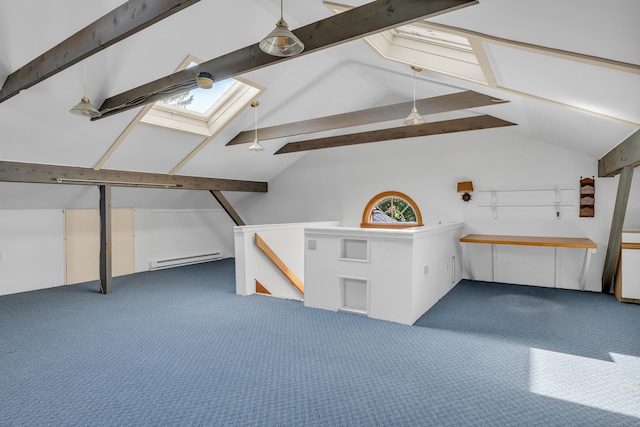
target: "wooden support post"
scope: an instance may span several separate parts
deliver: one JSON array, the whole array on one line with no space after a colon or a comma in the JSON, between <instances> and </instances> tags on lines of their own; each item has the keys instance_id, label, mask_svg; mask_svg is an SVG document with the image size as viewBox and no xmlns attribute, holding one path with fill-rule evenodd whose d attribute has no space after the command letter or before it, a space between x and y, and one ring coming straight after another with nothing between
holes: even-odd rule
<instances>
[{"instance_id":1,"label":"wooden support post","mask_svg":"<svg viewBox=\"0 0 640 427\"><path fill-rule=\"evenodd\" d=\"M213 196L231 218L237 226L242 226L246 225L245 223L229 202L224 196L221 191L213 190L209 190Z\"/></svg>"},{"instance_id":2,"label":"wooden support post","mask_svg":"<svg viewBox=\"0 0 640 427\"><path fill-rule=\"evenodd\" d=\"M620 175L612 222L603 271L602 280L602 293L609 293L615 278L620 252L623 226L632 180L634 169L632 166L627 166L622 169Z\"/></svg>"},{"instance_id":3,"label":"wooden support post","mask_svg":"<svg viewBox=\"0 0 640 427\"><path fill-rule=\"evenodd\" d=\"M111 185L99 185L100 195L100 219L101 223L100 232L100 283L101 293L106 294L111 293L112 271L112 257L111 250L112 246L111 231Z\"/></svg>"}]
</instances>

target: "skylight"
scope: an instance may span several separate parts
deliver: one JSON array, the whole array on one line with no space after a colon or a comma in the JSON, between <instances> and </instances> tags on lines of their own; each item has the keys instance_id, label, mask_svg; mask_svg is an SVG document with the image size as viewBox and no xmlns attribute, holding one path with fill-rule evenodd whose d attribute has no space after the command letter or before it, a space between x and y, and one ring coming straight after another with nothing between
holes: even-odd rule
<instances>
[{"instance_id":1,"label":"skylight","mask_svg":"<svg viewBox=\"0 0 640 427\"><path fill-rule=\"evenodd\" d=\"M256 98L265 89L254 83L240 78L229 78L214 83L213 88L209 89L195 88L189 91L174 95L156 102L141 120L142 123L210 137L216 134L230 122L233 118ZM182 70L196 65L201 61L189 56L177 70Z\"/></svg>"},{"instance_id":2,"label":"skylight","mask_svg":"<svg viewBox=\"0 0 640 427\"><path fill-rule=\"evenodd\" d=\"M466 36L436 29L427 21L419 21L368 36L363 39L377 52L386 59L421 67L425 69L483 84L488 83L471 44ZM348 10L352 7L325 1L324 4L333 12L337 14Z\"/></svg>"},{"instance_id":3,"label":"skylight","mask_svg":"<svg viewBox=\"0 0 640 427\"><path fill-rule=\"evenodd\" d=\"M230 78L215 83L211 89L196 88L189 91L158 101L158 103L184 109L190 111L201 114L206 115L207 111L228 91L236 80ZM186 68L190 68L199 64L195 62L191 61Z\"/></svg>"},{"instance_id":4,"label":"skylight","mask_svg":"<svg viewBox=\"0 0 640 427\"><path fill-rule=\"evenodd\" d=\"M432 44L469 52L473 51L468 39L463 36L452 34L437 30L421 26L419 22L418 24L410 24L395 28L392 30L397 36L420 41Z\"/></svg>"}]
</instances>

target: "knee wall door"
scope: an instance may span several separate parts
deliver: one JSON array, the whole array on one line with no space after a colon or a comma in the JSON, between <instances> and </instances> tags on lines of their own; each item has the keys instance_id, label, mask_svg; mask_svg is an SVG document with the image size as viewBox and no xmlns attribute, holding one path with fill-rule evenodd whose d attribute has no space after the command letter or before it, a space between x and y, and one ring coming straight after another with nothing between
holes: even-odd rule
<instances>
[{"instance_id":1,"label":"knee wall door","mask_svg":"<svg viewBox=\"0 0 640 427\"><path fill-rule=\"evenodd\" d=\"M98 209L65 209L65 284L72 284L98 280L99 276L100 230L100 219ZM117 276L134 273L134 209L112 209L112 276Z\"/></svg>"}]
</instances>

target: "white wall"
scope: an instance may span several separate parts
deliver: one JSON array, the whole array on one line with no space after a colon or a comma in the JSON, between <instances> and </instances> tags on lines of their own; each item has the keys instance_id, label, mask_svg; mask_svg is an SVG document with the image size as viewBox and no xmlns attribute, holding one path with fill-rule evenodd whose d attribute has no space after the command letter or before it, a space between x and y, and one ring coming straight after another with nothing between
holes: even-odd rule
<instances>
[{"instance_id":1,"label":"white wall","mask_svg":"<svg viewBox=\"0 0 640 427\"><path fill-rule=\"evenodd\" d=\"M224 258L234 257L233 228L234 224L223 209L187 209L183 210L167 209L135 209L135 272L149 271L149 262L155 260L171 259L188 256L206 254L222 250Z\"/></svg>"},{"instance_id":2,"label":"white wall","mask_svg":"<svg viewBox=\"0 0 640 427\"><path fill-rule=\"evenodd\" d=\"M602 287L600 282L617 188L617 178L597 178L597 159L563 149L531 138L509 129L492 129L406 140L312 151L269 183L269 193L249 196L240 202L237 208L248 223L297 222L324 220L337 220L346 226L358 226L365 206L372 196L383 191L394 190L407 194L419 205L425 224L449 221L466 223L464 232L502 234L588 237L598 244L598 252L593 256L586 289L597 291ZM493 219L491 209L480 207L480 192L474 192L472 201L465 205L456 192L456 182L471 179L476 190L495 188L541 188L557 186L576 189L567 199L576 206L561 209L561 216L557 220L554 207L501 209L497 219ZM578 213L578 189L580 177L596 176L596 218L579 218ZM583 255L582 251L561 250L560 255L562 269L560 286L577 289L577 279ZM639 214L638 203L630 203L626 223L630 225ZM635 182L632 199L637 200L638 182ZM545 254L542 261L545 266L551 254Z\"/></svg>"},{"instance_id":3,"label":"white wall","mask_svg":"<svg viewBox=\"0 0 640 427\"><path fill-rule=\"evenodd\" d=\"M77 208L97 208L99 203L99 191L97 186L54 184L41 184L0 182L0 210L9 209L54 209ZM219 208L218 204L208 191L133 188L113 187L112 192L112 208L177 209L198 209Z\"/></svg>"},{"instance_id":4,"label":"white wall","mask_svg":"<svg viewBox=\"0 0 640 427\"><path fill-rule=\"evenodd\" d=\"M29 291L60 285L64 283L64 218L62 209L48 210L0 210L0 295Z\"/></svg>"},{"instance_id":5,"label":"white wall","mask_svg":"<svg viewBox=\"0 0 640 427\"><path fill-rule=\"evenodd\" d=\"M295 224L293 223L234 227L236 268L236 293L240 295L250 295L256 293L256 279L275 297L288 299L303 300L302 296L283 274L255 244L255 234L259 235L293 274L304 283L305 251L305 229L311 227L334 227L339 226L339 222L308 222Z\"/></svg>"},{"instance_id":6,"label":"white wall","mask_svg":"<svg viewBox=\"0 0 640 427\"><path fill-rule=\"evenodd\" d=\"M596 178L596 218L579 218L577 208L563 208L561 218L556 219L552 208L501 210L497 219L492 218L491 209L478 207L482 197L476 191L471 202L464 204L455 190L458 180L472 180L476 189L498 187L577 186L581 176L597 176L597 159L558 148L550 144L529 138L509 129L494 129L340 148L312 151L269 183L269 192L262 194L226 194L247 224L260 224L336 220L347 226L359 226L363 208L370 198L381 191L394 190L406 193L419 204L426 224L442 221L466 222L465 232L489 233L587 236L599 244L589 273L587 289L598 291L619 178ZM11 293L63 284L62 208L97 208L99 199L98 187L48 184L0 183L0 292ZM221 211L211 215L205 214L193 223L186 223L184 232L155 218L138 218L140 234L137 238L140 248L136 255L136 270L141 271L149 260L176 250L190 252L216 246L232 256L233 224ZM114 188L112 206L154 210L214 210L220 207L208 192L181 190ZM625 229L640 229L640 170L636 168L625 220ZM560 278L563 287L574 287L570 281L579 269L579 254L567 249L561 252L563 271ZM38 255L33 257L33 248L38 248ZM477 262L483 265L482 252ZM164 224L169 228L163 238ZM181 240L190 242L186 247Z\"/></svg>"},{"instance_id":7,"label":"white wall","mask_svg":"<svg viewBox=\"0 0 640 427\"><path fill-rule=\"evenodd\" d=\"M305 306L335 311L342 310L364 314L372 318L393 321L405 324L412 324L460 281L460 268L453 265L453 258L459 259L462 224L458 223L411 229L394 230L374 228L335 227L309 228L305 230L306 245L305 256ZM313 249L308 247L313 241Z\"/></svg>"},{"instance_id":8,"label":"white wall","mask_svg":"<svg viewBox=\"0 0 640 427\"><path fill-rule=\"evenodd\" d=\"M99 208L99 191L97 186L14 183L0 182L0 295L64 285L64 225L63 208ZM135 272L147 271L151 260L189 256L222 250L225 257L234 257L233 222L208 191L128 188L114 187L112 191L112 208L135 208ZM234 193L224 193L235 197Z\"/></svg>"}]
</instances>

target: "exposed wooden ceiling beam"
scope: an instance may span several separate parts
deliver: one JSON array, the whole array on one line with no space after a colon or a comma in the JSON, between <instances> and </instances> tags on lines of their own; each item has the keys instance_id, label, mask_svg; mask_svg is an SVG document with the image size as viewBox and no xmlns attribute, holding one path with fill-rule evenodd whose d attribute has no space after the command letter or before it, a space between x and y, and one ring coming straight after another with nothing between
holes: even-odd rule
<instances>
[{"instance_id":1,"label":"exposed wooden ceiling beam","mask_svg":"<svg viewBox=\"0 0 640 427\"><path fill-rule=\"evenodd\" d=\"M321 149L376 142L424 136L491 128L515 125L516 124L488 115L481 115L472 117L435 122L412 126L406 126L330 137L296 142L286 144L274 154L280 154Z\"/></svg>"},{"instance_id":2,"label":"exposed wooden ceiling beam","mask_svg":"<svg viewBox=\"0 0 640 427\"><path fill-rule=\"evenodd\" d=\"M201 0L130 0L76 33L51 49L33 60L8 76L0 90L0 102L7 100L20 92L48 78L86 58L118 42L187 7L196 3Z\"/></svg>"},{"instance_id":3,"label":"exposed wooden ceiling beam","mask_svg":"<svg viewBox=\"0 0 640 427\"><path fill-rule=\"evenodd\" d=\"M634 133L613 149L598 161L598 177L611 177L620 173L625 167L630 166L635 167L640 166L640 130L636 130Z\"/></svg>"},{"instance_id":4,"label":"exposed wooden ceiling beam","mask_svg":"<svg viewBox=\"0 0 640 427\"><path fill-rule=\"evenodd\" d=\"M257 43L143 85L106 99L100 107L101 117L92 119L96 120L162 99L172 94L189 90L195 87L195 77L200 72L208 72L213 76L214 82L262 68L272 64L308 54L416 20L434 16L478 3L478 0L377 0L345 12L310 24L293 31L305 46L305 50L300 54L293 57L275 57L261 51Z\"/></svg>"},{"instance_id":5,"label":"exposed wooden ceiling beam","mask_svg":"<svg viewBox=\"0 0 640 427\"><path fill-rule=\"evenodd\" d=\"M267 140L285 137L331 130L405 118L413 106L413 101L390 105L303 121L258 129L260 140ZM465 91L415 101L416 106L422 115L433 114L484 106L507 102L473 91ZM234 145L253 142L255 129L240 133L225 145Z\"/></svg>"},{"instance_id":6,"label":"exposed wooden ceiling beam","mask_svg":"<svg viewBox=\"0 0 640 427\"><path fill-rule=\"evenodd\" d=\"M116 187L133 187L228 191L255 192L267 192L268 187L266 182L236 180L215 178L209 178L124 171L102 169L97 171L91 168L86 168L39 164L0 161L0 182L17 182L55 184L98 185L110 185Z\"/></svg>"}]
</instances>

